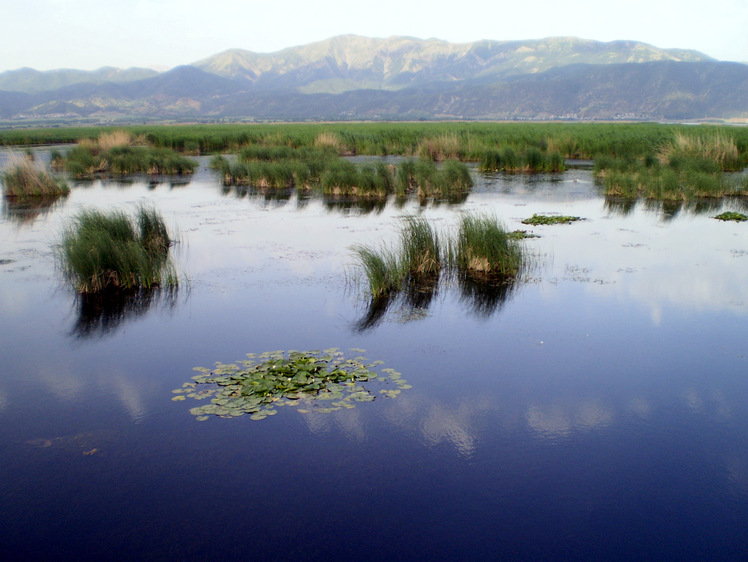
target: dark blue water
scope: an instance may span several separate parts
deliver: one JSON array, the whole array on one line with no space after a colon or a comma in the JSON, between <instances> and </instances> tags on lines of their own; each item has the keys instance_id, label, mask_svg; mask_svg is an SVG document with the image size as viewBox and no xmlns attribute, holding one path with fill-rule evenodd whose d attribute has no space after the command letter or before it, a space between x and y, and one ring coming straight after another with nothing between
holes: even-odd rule
<instances>
[{"instance_id":1,"label":"dark blue water","mask_svg":"<svg viewBox=\"0 0 748 562\"><path fill-rule=\"evenodd\" d=\"M748 555L748 341L748 226L711 219L718 212L636 205L626 213L597 197L587 172L572 171L556 181L494 180L481 185L462 206L391 202L375 209L328 205L318 199L276 201L224 192L204 170L189 185L93 183L74 187L70 197L45 211L4 207L0 227L0 367L0 515L2 558L213 559L742 559ZM493 211L513 230L536 211L578 215L589 219L572 225L534 228L543 237L525 242L539 263L526 282L504 300L479 301L443 286L429 306L415 313L396 302L378 322L360 330L367 304L353 284L351 244L396 240L398 216L418 212L448 230L462 209ZM289 407L262 421L213 418L200 423L188 412L195 402L173 402L171 391L194 376L193 368L242 359L247 352L359 347L402 373L412 387L401 394L330 414L302 414ZM87 309L59 282L51 249L65 220L84 206L132 208L141 200L154 203L180 233L178 264L188 281L175 296L125 304L105 315Z\"/></svg>"}]
</instances>

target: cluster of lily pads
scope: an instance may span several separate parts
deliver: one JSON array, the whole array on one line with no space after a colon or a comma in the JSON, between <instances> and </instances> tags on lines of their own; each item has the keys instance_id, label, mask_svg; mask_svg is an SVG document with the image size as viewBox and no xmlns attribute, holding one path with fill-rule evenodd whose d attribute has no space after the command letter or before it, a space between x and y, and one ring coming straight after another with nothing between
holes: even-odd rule
<instances>
[{"instance_id":1,"label":"cluster of lily pads","mask_svg":"<svg viewBox=\"0 0 748 562\"><path fill-rule=\"evenodd\" d=\"M557 215L545 215L533 214L533 216L522 221L523 224L536 226L537 225L569 224L577 221L584 220L583 218L575 216Z\"/></svg>"},{"instance_id":2,"label":"cluster of lily pads","mask_svg":"<svg viewBox=\"0 0 748 562\"><path fill-rule=\"evenodd\" d=\"M733 221L740 222L748 220L748 216L744 214L737 212L732 211L728 211L714 217L716 219L723 221Z\"/></svg>"},{"instance_id":3,"label":"cluster of lily pads","mask_svg":"<svg viewBox=\"0 0 748 562\"><path fill-rule=\"evenodd\" d=\"M355 403L373 401L378 395L393 399L403 390L412 388L395 369L375 369L382 361L369 362L364 356L348 359L337 347L322 351L276 351L259 354L248 354L247 359L233 364L217 363L213 369L199 367L194 370L202 372L174 392L173 401L210 399L210 403L191 408L190 412L199 421L205 421L212 415L229 418L247 415L255 421L278 413L277 407L295 407L301 413L326 413L355 407ZM389 384L392 388L381 388L377 394L362 384L375 379L381 387ZM364 350L354 349L355 354Z\"/></svg>"}]
</instances>

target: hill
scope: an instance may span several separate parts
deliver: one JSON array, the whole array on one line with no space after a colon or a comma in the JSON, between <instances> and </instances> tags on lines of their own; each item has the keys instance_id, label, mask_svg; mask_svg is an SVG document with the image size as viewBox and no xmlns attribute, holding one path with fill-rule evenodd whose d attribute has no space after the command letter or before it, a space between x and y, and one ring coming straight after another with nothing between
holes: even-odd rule
<instances>
[{"instance_id":1,"label":"hill","mask_svg":"<svg viewBox=\"0 0 748 562\"><path fill-rule=\"evenodd\" d=\"M35 122L158 120L479 119L606 119L679 120L748 117L748 65L716 61L696 51L663 49L631 41L599 42L567 37L525 41L483 41L459 44L402 37L375 39L356 36L344 36L264 55L236 49L162 73L140 69L119 70L108 68L90 73L66 70L43 73L25 69L0 74L0 117L8 124Z\"/></svg>"}]
</instances>

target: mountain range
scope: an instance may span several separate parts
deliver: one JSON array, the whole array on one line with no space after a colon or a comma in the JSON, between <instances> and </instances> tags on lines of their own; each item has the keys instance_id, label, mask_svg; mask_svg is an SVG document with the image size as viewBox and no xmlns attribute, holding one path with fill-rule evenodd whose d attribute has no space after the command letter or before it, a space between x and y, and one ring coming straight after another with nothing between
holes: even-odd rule
<instances>
[{"instance_id":1,"label":"mountain range","mask_svg":"<svg viewBox=\"0 0 748 562\"><path fill-rule=\"evenodd\" d=\"M600 42L569 37L522 41L483 41L464 43L397 37L378 39L347 35L271 53L258 53L235 49L161 73L145 68L118 69L107 67L95 71L61 70L41 72L27 68L0 73L0 118L6 126L28 123L142 121L291 120L502 119L616 119L671 120L748 118L748 65L717 61L699 52L679 49L663 49L633 41Z\"/></svg>"}]
</instances>

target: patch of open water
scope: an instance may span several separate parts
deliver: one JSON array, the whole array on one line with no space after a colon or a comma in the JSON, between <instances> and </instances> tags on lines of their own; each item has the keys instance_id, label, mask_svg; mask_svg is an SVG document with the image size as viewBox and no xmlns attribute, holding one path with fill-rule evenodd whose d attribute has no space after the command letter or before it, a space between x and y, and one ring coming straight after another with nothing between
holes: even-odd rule
<instances>
[{"instance_id":1,"label":"patch of open water","mask_svg":"<svg viewBox=\"0 0 748 562\"><path fill-rule=\"evenodd\" d=\"M605 202L596 192L589 170L575 169L554 178L483 178L462 205L389 202L364 208L292 196L284 200L224 192L204 166L188 184L100 182L74 185L70 196L48 209L18 209L5 202L0 221L0 487L4 557L13 558L71 557L225 559L229 558L386 559L744 557L748 551L745 523L748 512L748 399L746 340L748 321L748 232L745 225L713 220L720 209L669 209L642 203L627 207ZM447 286L422 310L393 309L367 329L356 328L367 307L351 281L353 244L394 241L399 217L417 212L447 230L463 210L493 211L511 229L531 230L542 237L524 242L539 260L530 280L505 300L478 301ZM192 378L194 367L238 360L251 351L365 348L365 355L401 372L412 387L395 398L381 398L328 414L302 414L289 407L262 421L214 418L199 423L170 392ZM51 249L65 221L83 207L133 208L141 201L152 202L179 231L178 264L188 281L174 297L129 303L107 315L84 309L59 282ZM587 219L570 225L527 227L519 222L535 213L577 215Z\"/></svg>"}]
</instances>

